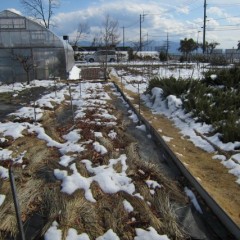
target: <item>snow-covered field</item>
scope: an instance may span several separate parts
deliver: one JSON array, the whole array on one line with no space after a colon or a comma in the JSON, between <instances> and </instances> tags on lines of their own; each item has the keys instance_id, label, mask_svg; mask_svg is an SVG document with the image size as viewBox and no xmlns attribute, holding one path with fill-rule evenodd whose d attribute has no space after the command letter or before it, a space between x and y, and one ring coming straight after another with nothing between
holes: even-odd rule
<instances>
[{"instance_id":1,"label":"snow-covered field","mask_svg":"<svg viewBox=\"0 0 240 240\"><path fill-rule=\"evenodd\" d=\"M132 179L126 173L128 166L127 156L122 153L119 157L110 159L108 164L95 166L87 159L81 161L84 165L91 177L82 176L76 165L75 160L78 154L84 152L88 144L91 145L95 152L104 157L110 151L100 143L99 139L103 136L102 132L93 131L94 140L82 141L82 129L73 129L63 136L64 142L60 142L52 138L47 134L40 121L44 115L44 109L54 109L54 106L62 104L65 100L70 105L70 100L66 100L66 96L70 96L68 86L61 83L57 83L61 88L60 90L44 95L30 106L26 106L11 114L11 118L20 119L29 121L16 121L0 122L0 139L1 143L7 142L10 136L14 141L24 136L26 133L35 135L39 139L43 140L48 146L58 149L60 156L58 164L66 169L55 168L54 173L55 177L61 182L61 191L66 194L70 195L81 189L84 193L85 199L94 204L97 200L94 197L91 188L92 182L97 182L100 188L104 193L112 194L123 191L134 197L142 199L143 197L136 189ZM159 67L152 70L143 68L139 68L139 72L143 70L144 74L134 75L128 75L128 72L123 70L115 71L113 68L111 74L118 75L126 88L134 92L139 92L142 99L149 108L151 108L153 113L159 113L163 114L174 121L175 125L179 128L184 136L188 136L195 145L209 152L214 151L212 146L205 140L196 135L195 130L203 134L207 133L212 128L209 125L197 123L188 115L186 115L181 107L183 102L175 96L170 96L164 100L161 98L162 90L157 88L153 88L152 96L143 94L146 89L150 76L157 75L200 78L201 74L200 70L196 67L188 69L168 69ZM75 110L74 115L75 119L80 119L85 117L87 109L97 108L94 124L107 127L108 131L107 135L109 140L113 140L119 137L113 127L117 125L117 119L108 108L107 101L111 99L109 95L103 91L103 86L99 83L89 83L72 84L72 97ZM56 84L54 81L46 80L42 81L34 80L29 86L18 83L11 85L0 85L0 92L12 92L14 97L22 90L36 86L50 87ZM228 159L222 155L215 155L213 161L218 160L228 168L230 173L238 177L237 181L240 185L240 153L235 153ZM169 239L167 235L161 235L150 225L147 230L140 228L135 228L135 240L165 240ZM46 240L61 240L63 234L59 222L53 221L52 225L49 227L44 236ZM16 163L22 163L26 152L20 153L17 157L13 157L13 151L6 148L0 148L0 161L11 159ZM239 142L224 144L218 139L218 134L207 139L225 151L229 151L240 146ZM80 233L70 225L65 239L70 240L88 240L90 239L87 233ZM98 240L117 240L121 238L111 229L108 229L104 234L96 238ZM150 193L154 195L155 191L161 187L161 183L149 178L146 182ZM201 213L194 194L189 189L184 190ZM8 179L8 169L0 165L0 177L4 179ZM133 211L133 207L126 199L123 201L124 209L129 213ZM79 79L79 69L74 67L70 75L72 79ZM6 203L6 196L0 192L0 207ZM129 117L136 121L136 116L133 114ZM115 166L120 166L121 171L116 171ZM172 140L165 137L166 142Z\"/></svg>"},{"instance_id":2,"label":"snow-covered field","mask_svg":"<svg viewBox=\"0 0 240 240\"><path fill-rule=\"evenodd\" d=\"M62 170L57 168L53 171L55 176L61 183L61 191L69 195L80 189L84 191L86 200L92 203L96 202L91 189L92 182L97 182L100 188L104 193L113 194L122 191L127 193L134 197L143 199L143 196L137 191L132 179L126 173L128 168L127 157L124 153L116 158L110 159L108 164L95 166L87 159L81 161L85 166L91 177L85 177L79 172L74 161L79 153L81 153L85 150L87 145L92 145L93 149L101 156L106 155L109 150L100 143L98 139L103 136L103 132L93 132L94 136L94 140L82 141L82 129L73 129L63 136L64 142L60 142L50 137L47 133L39 120L44 116L44 109L54 109L54 106L58 105L67 100L65 96L69 96L69 88L59 83L62 89L49 94L44 95L30 106L21 108L16 112L11 114L11 118L20 120L22 121L8 121L0 123L0 140L2 144L9 141L10 137L14 141L22 137L26 134L32 134L46 143L48 147L58 149L61 156L58 163L66 169ZM76 109L74 115L75 119L85 118L86 110L97 109L94 114L95 118L93 123L100 126L106 126L109 131L107 136L111 141L118 137L114 129L117 119L108 108L107 101L111 99L108 94L104 92L102 84L98 83L86 83L79 84L73 84L71 92L74 106ZM29 86L17 83L11 86L3 85L0 86L0 92L11 92L16 96L21 90L35 86L54 86L54 82L49 80L41 81L33 81ZM147 229L135 228L135 240L149 240L147 239L165 240L170 239L165 235L161 235L151 226ZM27 151L20 153L17 157L13 157L14 150L10 150L6 148L0 148L0 162L11 159L14 163L21 164ZM62 229L56 219L46 232L44 236L46 240L62 240ZM66 238L68 240L88 240L90 239L87 233L79 233L73 227L69 226ZM112 229L108 229L103 235L96 238L98 240L102 240L107 239L112 240L116 240L120 239ZM161 184L152 179L147 179L146 183L149 189L150 193L154 195L156 189L161 188ZM8 169L0 165L0 177L4 179L8 179ZM123 203L125 210L130 213L134 210L132 205L125 199ZM0 205L4 206L5 202L7 198L4 194L0 194ZM74 68L71 74L72 78L76 75L78 79L79 73L78 68ZM115 171L115 165L121 166L121 171ZM22 165L23 170L26 166ZM131 221L135 221L133 217Z\"/></svg>"},{"instance_id":3,"label":"snow-covered field","mask_svg":"<svg viewBox=\"0 0 240 240\"><path fill-rule=\"evenodd\" d=\"M182 100L170 94L165 100L162 96L163 92L161 88L152 88L152 95L144 94L147 87L150 76L172 77L179 78L186 78L201 79L203 71L207 71L203 64L199 66L192 64L190 68L172 68L160 67L149 70L149 67L131 67L140 72L134 75L124 70L112 70L112 75L118 76L125 88L135 93L139 93L146 106L150 108L154 114L162 114L172 120L177 128L179 128L183 136L187 136L194 144L208 152L214 152L214 148L208 141L212 142L216 146L225 151L232 151L234 154L229 158L227 158L223 155L218 154L213 157L213 161L219 160L225 167L229 169L229 172L237 177L236 183L240 184L240 153L234 149L239 149L240 145L240 142L234 142L224 143L219 140L219 133L217 133L213 136L209 137L206 136L207 141L195 133L197 132L206 135L212 130L212 126L204 123L200 123L191 118L191 114L186 114L182 106Z\"/></svg>"}]
</instances>

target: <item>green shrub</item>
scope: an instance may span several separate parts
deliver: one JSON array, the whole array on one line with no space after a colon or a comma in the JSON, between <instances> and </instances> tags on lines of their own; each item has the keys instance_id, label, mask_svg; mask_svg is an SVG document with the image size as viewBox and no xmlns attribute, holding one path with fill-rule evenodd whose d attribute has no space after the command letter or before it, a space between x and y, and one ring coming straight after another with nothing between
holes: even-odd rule
<instances>
[{"instance_id":1,"label":"green shrub","mask_svg":"<svg viewBox=\"0 0 240 240\"><path fill-rule=\"evenodd\" d=\"M132 48L129 48L128 51L128 61L130 61L134 60L134 52Z\"/></svg>"},{"instance_id":2,"label":"green shrub","mask_svg":"<svg viewBox=\"0 0 240 240\"><path fill-rule=\"evenodd\" d=\"M159 57L160 61L164 61L162 62L167 61L167 53L165 51L161 51L159 54Z\"/></svg>"},{"instance_id":3,"label":"green shrub","mask_svg":"<svg viewBox=\"0 0 240 240\"><path fill-rule=\"evenodd\" d=\"M163 78L155 77L149 81L149 86L148 84L147 92L150 92L152 88L157 87L162 88L164 93L164 97L166 97L170 95L174 95L178 97L180 97L185 93L187 92L190 86L191 82L189 79L177 79L172 76L169 78Z\"/></svg>"},{"instance_id":4,"label":"green shrub","mask_svg":"<svg viewBox=\"0 0 240 240\"><path fill-rule=\"evenodd\" d=\"M183 106L186 112L191 112L194 118L195 118L200 122L204 122L213 126L215 132L219 132L221 135L221 140L224 142L229 142L240 141L240 85L239 87L240 71L237 67L232 69L205 72L205 79L200 81L188 79L177 79L173 77L167 78L162 78L156 77L150 80L147 90L149 93L153 87L158 87L163 89L163 97L165 98L170 95L175 95L183 101ZM214 81L211 77L212 74L216 74L217 77Z\"/></svg>"},{"instance_id":5,"label":"green shrub","mask_svg":"<svg viewBox=\"0 0 240 240\"><path fill-rule=\"evenodd\" d=\"M220 138L222 141L227 143L228 142L240 141L240 120L239 115L234 112L229 112L231 113L228 113L225 120L218 122L214 123L214 126L216 130L216 132L220 132L221 133L221 137Z\"/></svg>"},{"instance_id":6,"label":"green shrub","mask_svg":"<svg viewBox=\"0 0 240 240\"><path fill-rule=\"evenodd\" d=\"M216 56L214 55L210 57L210 64L214 66L222 66L227 65L227 60L224 55Z\"/></svg>"},{"instance_id":7,"label":"green shrub","mask_svg":"<svg viewBox=\"0 0 240 240\"><path fill-rule=\"evenodd\" d=\"M240 90L240 69L236 67L235 68L218 70L211 70L205 73L204 72L204 76L203 83L204 83L208 85L217 86L222 86L227 89L232 88ZM212 80L211 75L214 75L212 74L217 75L217 78Z\"/></svg>"},{"instance_id":8,"label":"green shrub","mask_svg":"<svg viewBox=\"0 0 240 240\"><path fill-rule=\"evenodd\" d=\"M187 61L187 57L186 57L182 55L179 59L180 62L183 63L181 62L186 62Z\"/></svg>"}]
</instances>

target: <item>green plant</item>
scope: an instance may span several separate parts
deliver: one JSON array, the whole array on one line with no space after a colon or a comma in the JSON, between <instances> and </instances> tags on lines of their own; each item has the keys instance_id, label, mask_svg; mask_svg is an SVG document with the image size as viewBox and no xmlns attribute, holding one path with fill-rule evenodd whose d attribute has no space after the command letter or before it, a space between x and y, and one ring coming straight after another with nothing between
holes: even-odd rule
<instances>
[{"instance_id":1,"label":"green plant","mask_svg":"<svg viewBox=\"0 0 240 240\"><path fill-rule=\"evenodd\" d=\"M170 95L175 95L183 101L183 107L186 112L191 112L193 117L200 122L204 122L213 126L213 133L218 131L221 135L220 139L224 142L240 141L240 71L237 67L232 69L212 70L205 73L205 78L200 81L188 79L177 79L173 77L167 78L162 78L156 77L150 80L147 90L150 94L152 88L157 87L161 88L163 91L163 99ZM216 75L216 78L211 75Z\"/></svg>"},{"instance_id":2,"label":"green plant","mask_svg":"<svg viewBox=\"0 0 240 240\"><path fill-rule=\"evenodd\" d=\"M239 115L232 111L228 113L225 120L221 121L218 122L214 124L215 126L216 131L220 132L221 134L220 139L224 142L229 142L240 141L240 120Z\"/></svg>"},{"instance_id":3,"label":"green plant","mask_svg":"<svg viewBox=\"0 0 240 240\"><path fill-rule=\"evenodd\" d=\"M159 57L160 61L167 61L167 55L165 51L161 51L159 54Z\"/></svg>"},{"instance_id":4,"label":"green plant","mask_svg":"<svg viewBox=\"0 0 240 240\"><path fill-rule=\"evenodd\" d=\"M211 70L205 73L204 74L204 78L202 82L208 85L217 86L222 86L227 89L233 88L236 89L240 90L240 69L236 67L233 67L235 68L216 70ZM214 79L213 80L212 75L216 75L217 77Z\"/></svg>"},{"instance_id":5,"label":"green plant","mask_svg":"<svg viewBox=\"0 0 240 240\"><path fill-rule=\"evenodd\" d=\"M218 55L220 56L212 55L210 58L210 64L214 66L223 66L227 65L227 60L224 55Z\"/></svg>"},{"instance_id":6,"label":"green plant","mask_svg":"<svg viewBox=\"0 0 240 240\"><path fill-rule=\"evenodd\" d=\"M147 90L147 92L150 92L153 87L158 87L163 89L164 93L164 97L166 97L170 95L176 95L177 97L181 97L189 88L191 84L191 80L187 79L181 79L183 78L177 79L172 76L169 78L160 78L156 77L150 80L149 83Z\"/></svg>"}]
</instances>

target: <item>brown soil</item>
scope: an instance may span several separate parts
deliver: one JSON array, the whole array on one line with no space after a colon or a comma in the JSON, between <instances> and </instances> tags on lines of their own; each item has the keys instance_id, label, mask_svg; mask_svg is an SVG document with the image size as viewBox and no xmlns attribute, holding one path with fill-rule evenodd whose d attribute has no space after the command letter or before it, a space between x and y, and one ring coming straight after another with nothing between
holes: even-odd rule
<instances>
[{"instance_id":1,"label":"brown soil","mask_svg":"<svg viewBox=\"0 0 240 240\"><path fill-rule=\"evenodd\" d=\"M141 106L141 113L159 133L162 136L167 136L172 138L170 142L166 142L171 149L178 157L187 168L196 178L199 182L234 221L240 227L240 186L236 182L236 177L229 173L227 168L220 163L220 161L214 160L212 158L217 152L213 153L209 153L197 147L187 139L182 136L179 130L174 126L173 122L162 115L158 114L153 115L148 107ZM139 97L135 93L123 88L124 93L132 98L131 101L137 105ZM110 78L122 87L119 79L115 77Z\"/></svg>"}]
</instances>

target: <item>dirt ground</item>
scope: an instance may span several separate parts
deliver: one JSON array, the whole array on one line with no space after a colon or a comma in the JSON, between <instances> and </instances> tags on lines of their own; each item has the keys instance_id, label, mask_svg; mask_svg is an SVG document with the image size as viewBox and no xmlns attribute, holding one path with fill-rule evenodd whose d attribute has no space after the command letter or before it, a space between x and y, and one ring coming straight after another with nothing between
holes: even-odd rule
<instances>
[{"instance_id":1,"label":"dirt ground","mask_svg":"<svg viewBox=\"0 0 240 240\"><path fill-rule=\"evenodd\" d=\"M166 142L171 149L178 157L187 168L196 178L199 182L226 212L239 227L240 225L240 186L236 182L236 177L229 173L227 168L221 164L219 160L213 160L212 157L217 154L217 150L215 153L209 153L197 147L187 139L182 136L179 129L177 129L171 121L162 115L156 114L153 115L150 110L142 105L141 108L141 113L152 125L159 133L162 136L166 136L172 138L170 142ZM123 88L123 92L135 100L130 100L136 105L138 101L138 96L132 92ZM120 86L122 85L117 78L114 77L110 78Z\"/></svg>"}]
</instances>

